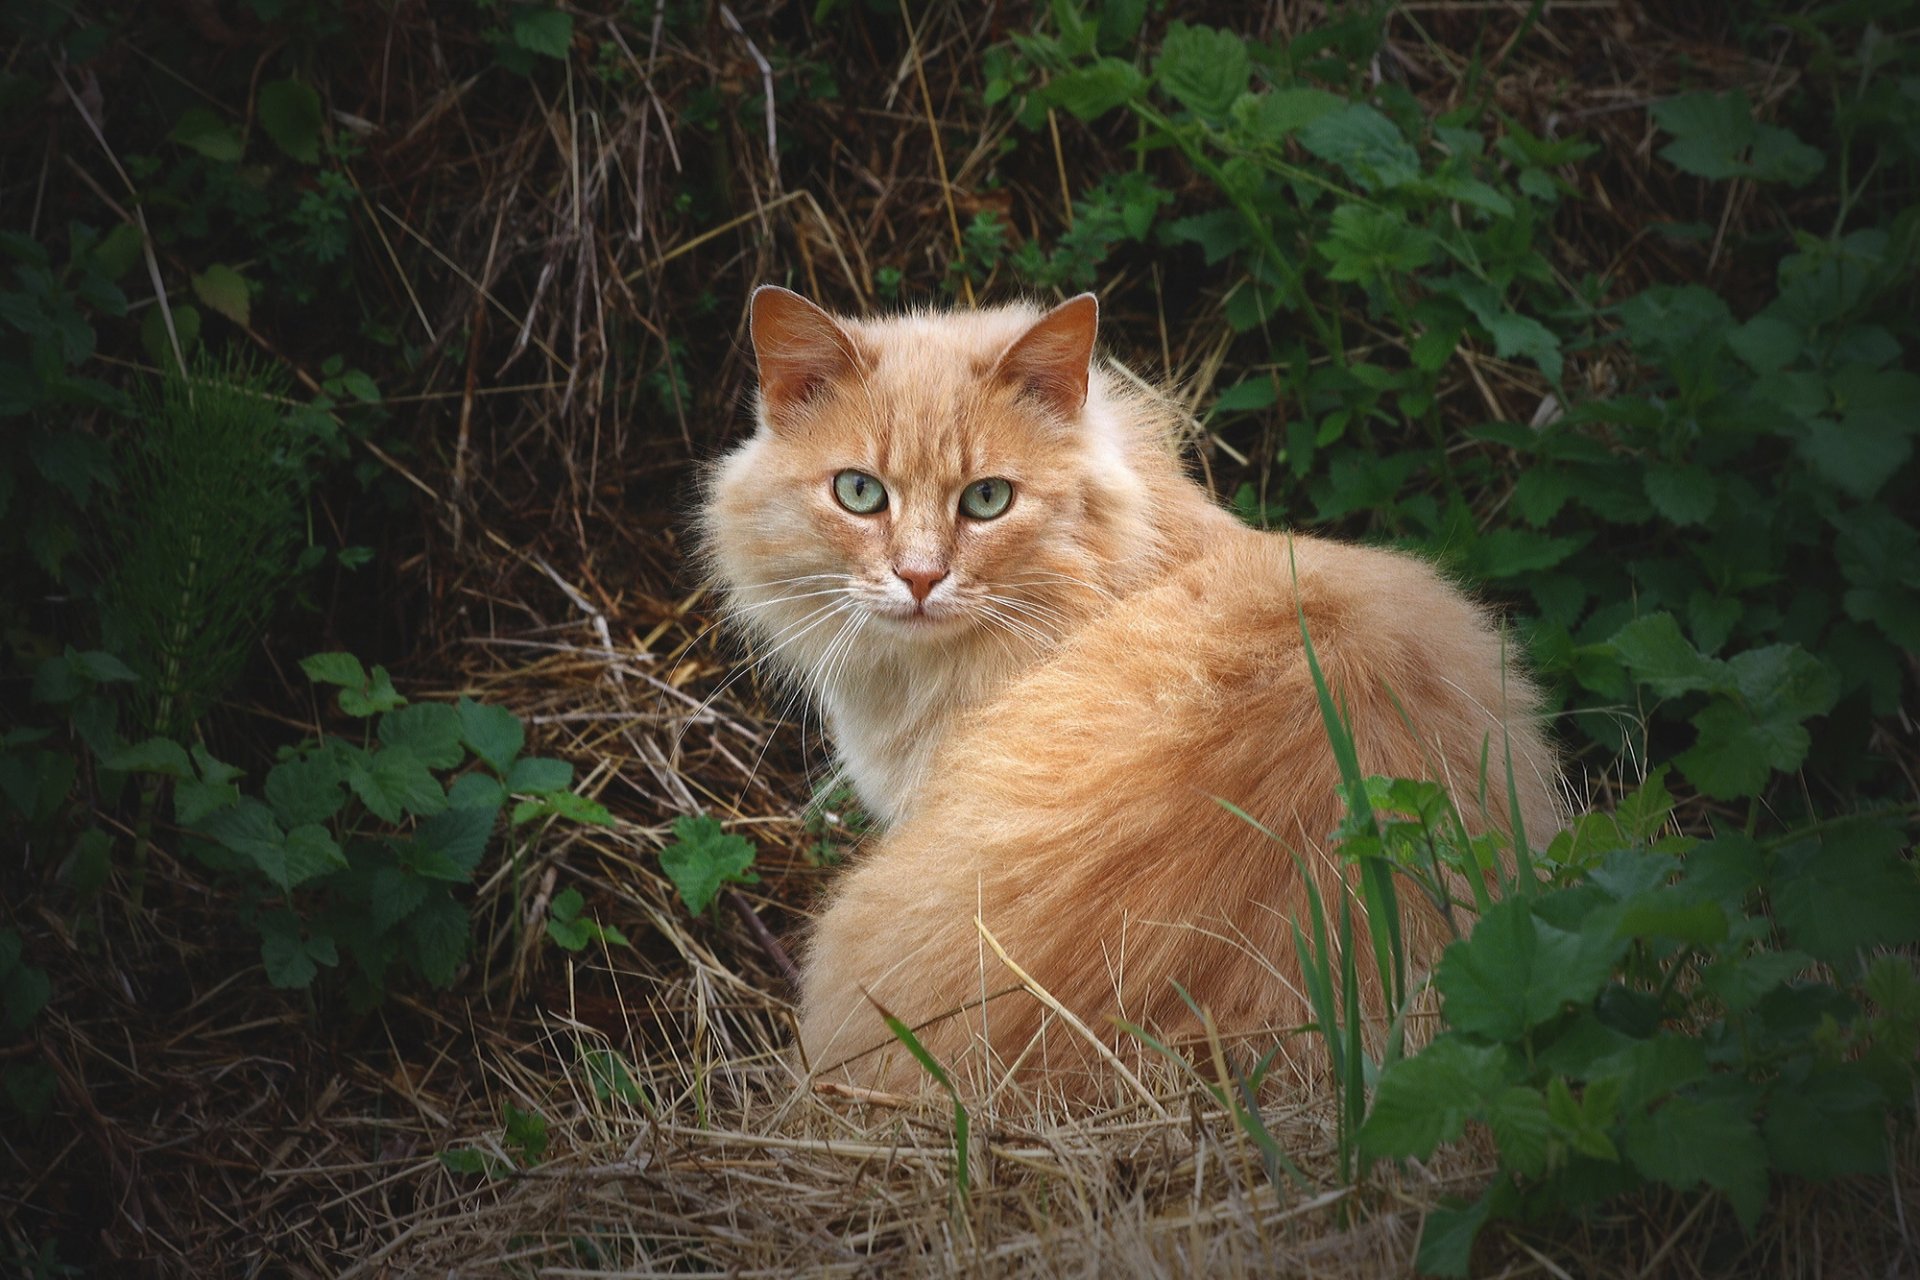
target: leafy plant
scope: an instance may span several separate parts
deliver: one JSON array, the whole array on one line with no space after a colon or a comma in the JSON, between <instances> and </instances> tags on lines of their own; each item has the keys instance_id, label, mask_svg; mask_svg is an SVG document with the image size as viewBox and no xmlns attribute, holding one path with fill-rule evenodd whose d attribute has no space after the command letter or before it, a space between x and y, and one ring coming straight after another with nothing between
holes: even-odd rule
<instances>
[{"instance_id":1,"label":"leafy plant","mask_svg":"<svg viewBox=\"0 0 1920 1280\"><path fill-rule=\"evenodd\" d=\"M554 896L550 903L546 929L549 937L566 951L577 952L584 950L590 942L618 945L631 945L626 936L616 927L602 925L592 918L583 915L584 899L578 890L569 888Z\"/></svg>"},{"instance_id":2,"label":"leafy plant","mask_svg":"<svg viewBox=\"0 0 1920 1280\"><path fill-rule=\"evenodd\" d=\"M756 846L740 835L725 833L717 820L708 815L678 817L672 827L676 839L660 850L661 865L687 909L696 916L708 911L725 885L758 883L758 876L751 869L757 855Z\"/></svg>"}]
</instances>

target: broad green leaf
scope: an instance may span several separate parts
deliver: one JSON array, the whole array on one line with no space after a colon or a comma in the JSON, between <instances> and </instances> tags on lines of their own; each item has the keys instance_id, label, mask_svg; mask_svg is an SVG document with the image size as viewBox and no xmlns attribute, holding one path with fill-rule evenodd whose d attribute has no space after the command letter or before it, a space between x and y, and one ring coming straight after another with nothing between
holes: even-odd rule
<instances>
[{"instance_id":1,"label":"broad green leaf","mask_svg":"<svg viewBox=\"0 0 1920 1280\"><path fill-rule=\"evenodd\" d=\"M294 79L283 79L267 83L261 89L258 102L260 122L270 137L283 152L304 164L318 163L323 120L319 95L312 87Z\"/></svg>"},{"instance_id":2,"label":"broad green leaf","mask_svg":"<svg viewBox=\"0 0 1920 1280\"><path fill-rule=\"evenodd\" d=\"M544 1157L549 1145L549 1135L547 1121L537 1112L521 1110L509 1102L504 1105L505 1125L504 1139L507 1146L519 1148L528 1164L536 1164Z\"/></svg>"},{"instance_id":3,"label":"broad green leaf","mask_svg":"<svg viewBox=\"0 0 1920 1280\"><path fill-rule=\"evenodd\" d=\"M211 784L217 784L233 782L244 776L245 771L214 758L203 745L196 743L190 747L190 754L204 781Z\"/></svg>"},{"instance_id":4,"label":"broad green leaf","mask_svg":"<svg viewBox=\"0 0 1920 1280\"><path fill-rule=\"evenodd\" d=\"M501 781L483 772L469 772L455 778L449 790L449 806L460 809L485 809L496 812L506 802L507 794Z\"/></svg>"},{"instance_id":5,"label":"broad green leaf","mask_svg":"<svg viewBox=\"0 0 1920 1280\"><path fill-rule=\"evenodd\" d=\"M449 807L445 811L421 821L416 832L416 839L421 846L442 856L463 872L470 873L477 868L491 839L498 809L483 807Z\"/></svg>"},{"instance_id":6,"label":"broad green leaf","mask_svg":"<svg viewBox=\"0 0 1920 1280\"><path fill-rule=\"evenodd\" d=\"M1164 93L1206 120L1222 120L1245 91L1252 66L1244 40L1235 33L1176 21L1168 27L1155 66L1156 81Z\"/></svg>"},{"instance_id":7,"label":"broad green leaf","mask_svg":"<svg viewBox=\"0 0 1920 1280\"><path fill-rule=\"evenodd\" d=\"M1778 1170L1816 1180L1827 1180L1845 1175L1886 1173L1888 1167L1887 1132L1888 1101L1874 1081L1854 1064L1846 1063L1818 1072L1806 1081L1780 1080L1770 1092L1764 1134L1769 1155Z\"/></svg>"},{"instance_id":8,"label":"broad green leaf","mask_svg":"<svg viewBox=\"0 0 1920 1280\"><path fill-rule=\"evenodd\" d=\"M184 112L168 135L169 140L182 144L212 160L226 162L238 161L243 153L243 144L238 130L214 112L204 107L191 107Z\"/></svg>"},{"instance_id":9,"label":"broad green leaf","mask_svg":"<svg viewBox=\"0 0 1920 1280\"><path fill-rule=\"evenodd\" d=\"M321 751L303 758L298 757L281 762L268 773L264 786L265 797L282 823L289 826L323 822L333 817L345 803L340 765L329 753Z\"/></svg>"},{"instance_id":10,"label":"broad green leaf","mask_svg":"<svg viewBox=\"0 0 1920 1280\"><path fill-rule=\"evenodd\" d=\"M1233 118L1246 133L1260 142L1275 144L1317 120L1345 107L1346 100L1328 92L1310 87L1297 87L1269 91L1240 97L1233 105Z\"/></svg>"},{"instance_id":11,"label":"broad green leaf","mask_svg":"<svg viewBox=\"0 0 1920 1280\"><path fill-rule=\"evenodd\" d=\"M223 846L247 858L277 883L283 883L285 875L285 834L266 805L250 797L243 797L237 805L213 813L203 820L200 830Z\"/></svg>"},{"instance_id":12,"label":"broad green leaf","mask_svg":"<svg viewBox=\"0 0 1920 1280\"><path fill-rule=\"evenodd\" d=\"M1730 1098L1703 1100L1677 1096L1654 1112L1634 1117L1626 1127L1624 1153L1644 1174L1683 1192L1704 1182L1726 1194L1743 1226L1750 1231L1757 1221L1768 1191L1768 1153L1746 1110Z\"/></svg>"},{"instance_id":13,"label":"broad green leaf","mask_svg":"<svg viewBox=\"0 0 1920 1280\"><path fill-rule=\"evenodd\" d=\"M1547 1170L1549 1144L1554 1131L1544 1094L1538 1088L1516 1085L1501 1090L1488 1100L1485 1113L1487 1124L1494 1134L1505 1166L1527 1177L1538 1177Z\"/></svg>"},{"instance_id":14,"label":"broad green leaf","mask_svg":"<svg viewBox=\"0 0 1920 1280\"><path fill-rule=\"evenodd\" d=\"M555 9L538 8L528 5L517 5L512 9L511 24L512 39L517 46L530 52L551 58L564 60L568 56L573 36L573 19L571 14Z\"/></svg>"},{"instance_id":15,"label":"broad green leaf","mask_svg":"<svg viewBox=\"0 0 1920 1280\"><path fill-rule=\"evenodd\" d=\"M1615 1095L1619 1109L1629 1115L1637 1114L1673 1093L1707 1077L1709 1069L1705 1048L1698 1038L1662 1032L1646 1040L1637 1041L1616 1052L1595 1058L1578 1072L1592 1082L1608 1082Z\"/></svg>"},{"instance_id":16,"label":"broad green leaf","mask_svg":"<svg viewBox=\"0 0 1920 1280\"><path fill-rule=\"evenodd\" d=\"M1300 142L1312 153L1339 166L1353 181L1369 192L1387 191L1417 180L1420 170L1419 155L1393 122L1370 106L1351 102L1341 109L1318 117L1300 131Z\"/></svg>"},{"instance_id":17,"label":"broad green leaf","mask_svg":"<svg viewBox=\"0 0 1920 1280\"><path fill-rule=\"evenodd\" d=\"M1598 929L1574 934L1536 919L1526 899L1508 899L1490 909L1467 938L1449 945L1436 972L1435 984L1445 998L1448 1021L1458 1029L1495 1040L1516 1041L1530 1028L1558 1015L1566 1004L1591 1002L1609 976L1613 962L1626 945Z\"/></svg>"},{"instance_id":18,"label":"broad green leaf","mask_svg":"<svg viewBox=\"0 0 1920 1280\"><path fill-rule=\"evenodd\" d=\"M384 932L410 915L425 899L431 888L429 882L399 867L390 866L377 869L370 879L368 912L375 932Z\"/></svg>"},{"instance_id":19,"label":"broad green leaf","mask_svg":"<svg viewBox=\"0 0 1920 1280\"><path fill-rule=\"evenodd\" d=\"M572 792L562 790L518 803L512 812L511 821L515 827L536 818L553 815L584 824L607 826L613 825L613 818L607 809L599 802Z\"/></svg>"},{"instance_id":20,"label":"broad green leaf","mask_svg":"<svg viewBox=\"0 0 1920 1280\"><path fill-rule=\"evenodd\" d=\"M1416 1055L1394 1063L1382 1072L1376 1095L1358 1135L1359 1149L1369 1159L1404 1157L1427 1159L1440 1144L1459 1138L1468 1119L1478 1114L1486 1100L1497 1095L1503 1086L1507 1051L1499 1046L1474 1046L1458 1036L1447 1035L1436 1040Z\"/></svg>"},{"instance_id":21,"label":"broad green leaf","mask_svg":"<svg viewBox=\"0 0 1920 1280\"><path fill-rule=\"evenodd\" d=\"M299 921L291 912L282 910L264 913L259 920L262 960L271 985L281 989L300 989L310 986L317 975L317 966L301 933Z\"/></svg>"},{"instance_id":22,"label":"broad green leaf","mask_svg":"<svg viewBox=\"0 0 1920 1280\"><path fill-rule=\"evenodd\" d=\"M191 288L202 303L244 328L249 325L251 297L247 281L240 272L229 266L215 263L205 271L191 277Z\"/></svg>"},{"instance_id":23,"label":"broad green leaf","mask_svg":"<svg viewBox=\"0 0 1920 1280\"><path fill-rule=\"evenodd\" d=\"M1695 91L1653 105L1652 115L1662 128L1674 135L1674 140L1661 148L1660 155L1683 171L1705 178L1719 180L1748 175L1749 169L1743 155L1754 140L1755 128L1749 100L1743 90L1727 96Z\"/></svg>"},{"instance_id":24,"label":"broad green leaf","mask_svg":"<svg viewBox=\"0 0 1920 1280\"><path fill-rule=\"evenodd\" d=\"M506 709L483 705L463 697L456 706L463 738L471 750L498 774L505 776L525 744L525 731L519 719Z\"/></svg>"},{"instance_id":25,"label":"broad green leaf","mask_svg":"<svg viewBox=\"0 0 1920 1280\"><path fill-rule=\"evenodd\" d=\"M389 745L404 745L429 767L443 770L458 767L465 757L461 736L461 722L455 708L447 704L422 702L390 711L381 718L378 731L380 741Z\"/></svg>"},{"instance_id":26,"label":"broad green leaf","mask_svg":"<svg viewBox=\"0 0 1920 1280\"><path fill-rule=\"evenodd\" d=\"M1438 1208L1430 1210L1423 1221L1415 1267L1421 1274L1463 1279L1471 1274L1472 1248L1479 1232L1490 1219L1516 1212L1518 1198L1512 1183L1504 1178L1495 1178L1474 1204L1461 1208Z\"/></svg>"},{"instance_id":27,"label":"broad green leaf","mask_svg":"<svg viewBox=\"0 0 1920 1280\"><path fill-rule=\"evenodd\" d=\"M1278 392L1271 377L1255 376L1244 379L1223 391L1215 399L1212 412L1216 413L1265 409L1277 402Z\"/></svg>"},{"instance_id":28,"label":"broad green leaf","mask_svg":"<svg viewBox=\"0 0 1920 1280\"><path fill-rule=\"evenodd\" d=\"M1621 662L1644 684L1663 697L1676 697L1690 692L1719 691L1733 687L1733 673L1725 662L1701 656L1681 633L1678 625L1671 615L1662 611L1636 619L1617 630L1607 641Z\"/></svg>"},{"instance_id":29,"label":"broad green leaf","mask_svg":"<svg viewBox=\"0 0 1920 1280\"><path fill-rule=\"evenodd\" d=\"M360 661L353 654L341 652L327 652L308 656L299 662L303 672L314 682L361 689L367 682L367 675Z\"/></svg>"},{"instance_id":30,"label":"broad green leaf","mask_svg":"<svg viewBox=\"0 0 1920 1280\"><path fill-rule=\"evenodd\" d=\"M370 811L389 823L398 823L403 812L423 816L440 813L448 807L445 793L422 761L404 746L388 746L373 754L370 760L356 762L347 770L347 782Z\"/></svg>"},{"instance_id":31,"label":"broad green leaf","mask_svg":"<svg viewBox=\"0 0 1920 1280\"><path fill-rule=\"evenodd\" d=\"M1047 103L1060 107L1081 120L1091 120L1138 97L1145 88L1145 81L1131 63L1114 58L1102 58L1093 63L1055 75L1048 82L1042 96Z\"/></svg>"},{"instance_id":32,"label":"broad green leaf","mask_svg":"<svg viewBox=\"0 0 1920 1280\"><path fill-rule=\"evenodd\" d=\"M551 758L527 757L515 761L506 779L507 790L516 794L545 794L566 789L572 782L573 766L568 762Z\"/></svg>"},{"instance_id":33,"label":"broad green leaf","mask_svg":"<svg viewBox=\"0 0 1920 1280\"><path fill-rule=\"evenodd\" d=\"M1899 829L1870 819L1855 819L1793 842L1781 848L1768 896L1778 923L1794 946L1825 962L1838 965L1852 961L1862 951L1920 941L1920 881L1903 855L1903 841Z\"/></svg>"},{"instance_id":34,"label":"broad green leaf","mask_svg":"<svg viewBox=\"0 0 1920 1280\"><path fill-rule=\"evenodd\" d=\"M1488 579L1500 579L1550 569L1568 559L1592 538L1591 532L1560 537L1518 528L1493 528L1476 538L1466 551L1466 562L1475 576Z\"/></svg>"},{"instance_id":35,"label":"broad green leaf","mask_svg":"<svg viewBox=\"0 0 1920 1280\"><path fill-rule=\"evenodd\" d=\"M1352 203L1338 206L1330 216L1329 235L1314 246L1332 264L1327 275L1334 280L1367 283L1409 273L1432 262L1436 243L1430 234L1410 224L1403 213Z\"/></svg>"},{"instance_id":36,"label":"broad green leaf","mask_svg":"<svg viewBox=\"0 0 1920 1280\"><path fill-rule=\"evenodd\" d=\"M445 894L428 896L406 922L411 954L415 964L432 985L439 988L450 986L459 966L467 955L469 940L469 922L467 910Z\"/></svg>"},{"instance_id":37,"label":"broad green leaf","mask_svg":"<svg viewBox=\"0 0 1920 1280\"><path fill-rule=\"evenodd\" d=\"M1717 959L1701 971L1698 991L1720 1000L1731 1013L1742 1013L1752 1008L1759 1000L1784 983L1806 971L1814 961L1806 953L1791 951L1762 951L1749 955L1734 954Z\"/></svg>"},{"instance_id":38,"label":"broad green leaf","mask_svg":"<svg viewBox=\"0 0 1920 1280\"><path fill-rule=\"evenodd\" d=\"M725 833L716 819L704 815L680 817L672 826L676 840L660 851L662 867L689 911L696 915L706 911L726 883L758 883L758 877L750 870L757 854L753 844L741 836Z\"/></svg>"},{"instance_id":39,"label":"broad green leaf","mask_svg":"<svg viewBox=\"0 0 1920 1280\"><path fill-rule=\"evenodd\" d=\"M191 779L194 773L187 751L178 742L168 738L155 736L136 744L124 746L101 762L107 767L121 772L158 773L178 779Z\"/></svg>"},{"instance_id":40,"label":"broad green leaf","mask_svg":"<svg viewBox=\"0 0 1920 1280\"><path fill-rule=\"evenodd\" d=\"M285 847L283 888L294 888L311 879L346 867L348 863L337 843L326 829L316 824L305 824L288 831Z\"/></svg>"},{"instance_id":41,"label":"broad green leaf","mask_svg":"<svg viewBox=\"0 0 1920 1280\"><path fill-rule=\"evenodd\" d=\"M209 814L238 803L241 797L239 787L231 782L215 784L189 778L176 782L173 798L176 821L184 827L198 827Z\"/></svg>"},{"instance_id":42,"label":"broad green leaf","mask_svg":"<svg viewBox=\"0 0 1920 1280\"><path fill-rule=\"evenodd\" d=\"M338 704L344 712L357 718L364 718L403 707L408 700L398 693L385 666L375 665L365 688L347 687L341 689L338 696Z\"/></svg>"},{"instance_id":43,"label":"broad green leaf","mask_svg":"<svg viewBox=\"0 0 1920 1280\"><path fill-rule=\"evenodd\" d=\"M1646 492L1655 509L1675 525L1686 526L1703 524L1711 517L1717 504L1718 492L1712 475L1697 464L1654 462L1648 464L1645 475Z\"/></svg>"}]
</instances>

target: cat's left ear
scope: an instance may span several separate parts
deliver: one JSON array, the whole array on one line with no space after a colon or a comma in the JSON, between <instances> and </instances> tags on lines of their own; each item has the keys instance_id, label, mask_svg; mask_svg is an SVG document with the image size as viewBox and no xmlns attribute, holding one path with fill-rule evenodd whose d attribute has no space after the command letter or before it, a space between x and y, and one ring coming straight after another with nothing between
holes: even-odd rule
<instances>
[{"instance_id":1,"label":"cat's left ear","mask_svg":"<svg viewBox=\"0 0 1920 1280\"><path fill-rule=\"evenodd\" d=\"M767 284L754 290L750 308L750 332L755 351L763 402L769 417L777 423L807 403L824 385L859 376L861 363L855 343L845 329L826 312L797 293Z\"/></svg>"},{"instance_id":2,"label":"cat's left ear","mask_svg":"<svg viewBox=\"0 0 1920 1280\"><path fill-rule=\"evenodd\" d=\"M1098 302L1090 291L1063 302L1047 313L1009 346L995 364L994 376L1031 393L1049 409L1069 419L1077 415L1085 403L1098 321Z\"/></svg>"}]
</instances>

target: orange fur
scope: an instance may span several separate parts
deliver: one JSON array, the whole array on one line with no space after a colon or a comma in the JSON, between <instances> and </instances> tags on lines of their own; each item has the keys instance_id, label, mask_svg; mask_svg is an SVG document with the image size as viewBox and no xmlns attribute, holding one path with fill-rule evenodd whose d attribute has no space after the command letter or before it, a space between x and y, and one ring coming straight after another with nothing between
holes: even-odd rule
<instances>
[{"instance_id":1,"label":"orange fur","mask_svg":"<svg viewBox=\"0 0 1920 1280\"><path fill-rule=\"evenodd\" d=\"M800 1035L810 1065L863 1084L900 1088L919 1071L883 1028L876 1003L907 1021L934 1055L984 1081L1005 1070L1068 1081L1088 1066L1089 1048L1025 991L985 945L976 918L1037 983L1117 1048L1116 1016L1176 1038L1197 1029L1176 982L1231 1035L1306 1020L1287 920L1306 909L1295 850L1330 896L1344 873L1324 844L1343 812L1300 634L1302 614L1330 684L1347 705L1364 771L1450 783L1470 828L1505 827L1504 743L1529 833L1560 824L1557 764L1537 725L1537 703L1485 613L1415 557L1250 529L1214 506L1173 455L1167 411L1091 361L1094 307L1089 295L1042 315L1028 308L838 321L785 291L760 290L752 318L763 386L757 433L716 468L703 521L704 551L738 621L816 700L863 803L887 824L837 882L807 946ZM883 480L890 502L883 513L856 516L833 497L833 476L850 467ZM972 521L957 510L962 489L985 476L1010 480L1016 497L1004 516ZM1437 914L1413 907L1407 933L1416 963L1431 963L1447 934ZM902 571L944 574L918 615ZM1220 805L1240 806L1286 843L1275 843ZM1487 813L1475 804L1487 751Z\"/></svg>"}]
</instances>

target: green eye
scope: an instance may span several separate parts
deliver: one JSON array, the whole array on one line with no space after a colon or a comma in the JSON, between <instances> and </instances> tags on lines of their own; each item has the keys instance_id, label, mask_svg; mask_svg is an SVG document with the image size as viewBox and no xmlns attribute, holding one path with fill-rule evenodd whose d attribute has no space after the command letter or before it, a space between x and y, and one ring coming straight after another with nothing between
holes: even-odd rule
<instances>
[{"instance_id":1,"label":"green eye","mask_svg":"<svg viewBox=\"0 0 1920 1280\"><path fill-rule=\"evenodd\" d=\"M974 519L989 520L1002 515L1009 507L1013 493L1012 484L1006 480L998 478L986 478L970 482L962 494L960 501L961 512Z\"/></svg>"},{"instance_id":2,"label":"green eye","mask_svg":"<svg viewBox=\"0 0 1920 1280\"><path fill-rule=\"evenodd\" d=\"M880 481L867 473L850 469L839 472L833 480L833 491L840 504L852 513L866 515L877 513L887 506L886 490Z\"/></svg>"}]
</instances>

